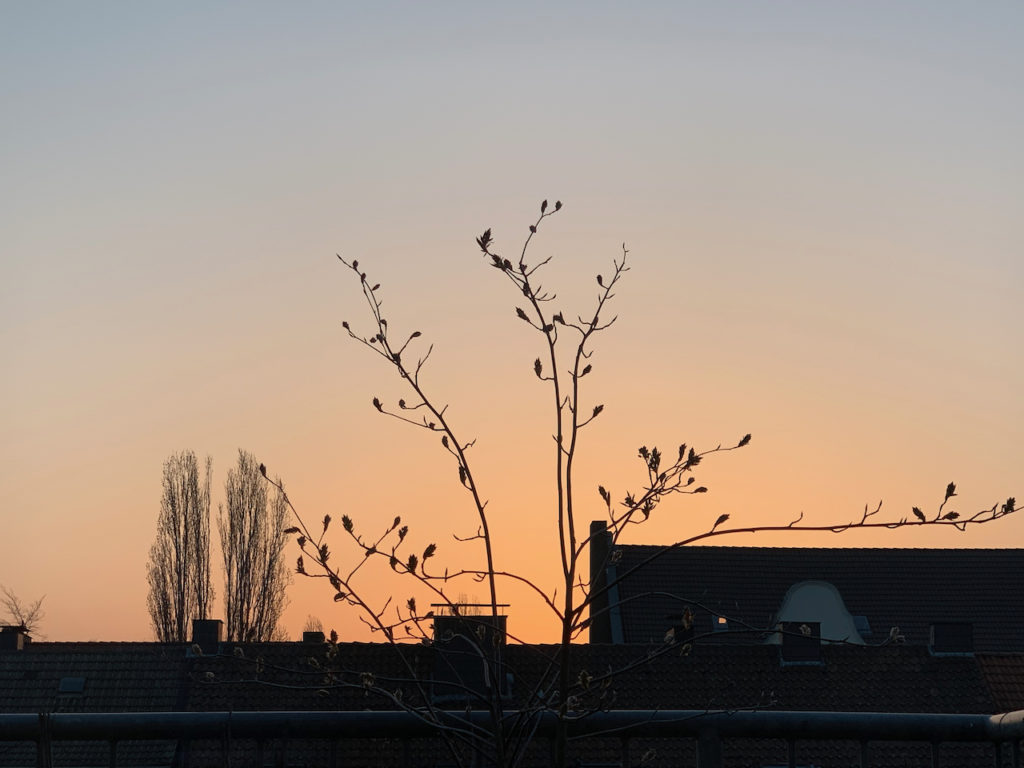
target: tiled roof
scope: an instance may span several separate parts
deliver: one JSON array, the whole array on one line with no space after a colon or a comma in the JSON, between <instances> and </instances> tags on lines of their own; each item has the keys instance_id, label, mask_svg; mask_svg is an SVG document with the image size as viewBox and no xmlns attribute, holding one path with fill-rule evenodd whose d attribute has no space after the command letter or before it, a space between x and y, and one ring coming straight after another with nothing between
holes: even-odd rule
<instances>
[{"instance_id":1,"label":"tiled roof","mask_svg":"<svg viewBox=\"0 0 1024 768\"><path fill-rule=\"evenodd\" d=\"M574 647L572 679L579 681L584 670L596 689L607 670L633 669L611 680L607 706L625 709L769 709L807 711L920 712L943 713L993 713L997 711L976 658L968 656L933 657L925 647L894 645L881 648L835 645L822 647L822 664L782 665L777 646L695 645L683 656L679 645L652 644L648 645L583 645ZM779 740L728 739L722 745L726 766L787 765L786 743ZM629 748L632 765L649 752L651 765L694 766L694 741L686 739L633 739ZM799 765L858 765L860 760L859 746L856 742L824 741L798 744ZM928 744L875 744L870 751L871 765L879 767L931 764ZM545 668L537 652L556 653L556 646L524 647L509 647L509 664L520 680L520 692ZM990 765L994 759L989 745L946 745L941 749L942 765ZM616 740L579 743L579 755L597 763L614 759L620 746ZM579 687L575 694L586 697Z\"/></svg>"},{"instance_id":2,"label":"tiled roof","mask_svg":"<svg viewBox=\"0 0 1024 768\"><path fill-rule=\"evenodd\" d=\"M333 710L395 709L396 705L381 696L368 693L363 674L372 674L372 685L393 692L401 691L406 702L418 696L416 681L429 679L431 649L412 644L342 643L333 646L327 643L262 643L258 644L223 644L220 654L189 658L188 709L192 711Z\"/></svg>"},{"instance_id":3,"label":"tiled roof","mask_svg":"<svg viewBox=\"0 0 1024 768\"><path fill-rule=\"evenodd\" d=\"M39 643L29 643L23 650L0 652L0 713L17 713L174 711L184 705L187 690L185 686L185 646L150 643ZM101 742L55 742L52 748L53 764L65 766L93 766L110 765L109 745ZM176 742L171 741L124 742L118 746L118 762L131 766L169 765L175 753ZM34 744L0 742L0 765L36 765L36 750Z\"/></svg>"},{"instance_id":4,"label":"tiled roof","mask_svg":"<svg viewBox=\"0 0 1024 768\"><path fill-rule=\"evenodd\" d=\"M822 664L782 665L777 646L697 645L681 656L680 645L577 645L572 648L572 679L578 682L589 676L591 693L601 691L602 677L609 671L629 670L611 679L603 706L625 709L768 709L818 711L937 712L990 713L997 711L976 658L969 656L936 657L920 646L894 645L881 648L837 645L822 648ZM382 644L339 644L332 654L326 645L276 644L242 646L238 654L228 645L220 655L192 659L190 707L195 710L272 710L395 709L394 703L361 687L362 673L373 672L375 683L392 691L403 690L404 701L416 700L417 686L410 682L405 663L422 679L429 676L433 649L420 646L389 647ZM507 706L514 709L537 691L552 690L550 661L558 655L554 645L507 646L506 669L514 678ZM436 741L348 740L336 747L357 764L401 765L407 750L415 765L437 755L442 748ZM687 739L638 739L630 750L635 760L652 748L659 757L652 765L693 765L694 744ZM768 755L785 765L786 755L784 742L729 740L725 754L733 765L761 764ZM801 764L854 764L859 758L858 746L838 741L801 745ZM878 747L872 765L899 765L928 757L928 746ZM617 739L584 741L575 747L579 757L601 762L616 759L621 746ZM327 763L330 744L312 741L288 746L289 760ZM533 747L528 765L546 765L545 743ZM597 702L579 683L575 691L584 707ZM254 745L239 744L235 756L254 760ZM985 746L968 748L967 757L987 754ZM195 754L213 756L221 745L211 745ZM267 743L267 758L283 745ZM948 748L956 755L962 746Z\"/></svg>"},{"instance_id":5,"label":"tiled roof","mask_svg":"<svg viewBox=\"0 0 1024 768\"><path fill-rule=\"evenodd\" d=\"M1024 709L1024 654L979 654L978 659L998 712L1011 711Z\"/></svg>"},{"instance_id":6,"label":"tiled roof","mask_svg":"<svg viewBox=\"0 0 1024 768\"><path fill-rule=\"evenodd\" d=\"M3 696L0 700L0 712L100 712L173 711L184 703L185 646L150 643L46 643L34 642L21 651L0 652L0 680L3 686ZM81 679L81 689L74 683L74 679ZM65 680L65 692L61 692L61 680Z\"/></svg>"},{"instance_id":7,"label":"tiled roof","mask_svg":"<svg viewBox=\"0 0 1024 768\"><path fill-rule=\"evenodd\" d=\"M224 645L217 655L194 656L188 646L133 643L35 643L24 651L0 652L0 712L171 710L351 710L395 708L395 702L365 689L363 673L372 673L374 684L411 702L421 695L411 677L428 678L436 651L435 647L350 643L340 645L292 643ZM579 645L572 648L573 677L584 707L608 671L629 670L611 679L604 706L626 709L770 708L796 710L955 712L994 713L1008 700L989 693L1011 667L1024 683L1024 657L931 656L925 647L911 645L822 647L822 664L782 665L777 646L695 645L684 655L680 646L658 643L638 645ZM408 758L415 764L437 764L442 747L431 740L357 739L334 744L343 764L401 765ZM550 691L553 683L545 675L557 646L507 646L507 670L513 677L509 707L538 690ZM311 765L328 764L332 745L327 741L286 742L275 737L264 744L264 760ZM652 765L693 765L693 741L676 739L636 739L631 746L631 761L636 764L648 749L657 751ZM726 764L785 763L785 745L780 741L727 740ZM800 746L800 764L854 764L860 759L856 744L825 742ZM171 765L175 744L121 744L118 765ZM107 765L107 745L54 744L55 765ZM872 765L886 766L927 761L927 746L882 747L872 754ZM573 748L581 758L615 762L621 746L617 738L582 742ZM33 744L0 744L0 765L35 765ZM195 742L189 748L189 765L217 764L223 744ZM77 701L58 701L61 678L86 678ZM235 764L255 764L256 745L242 740L230 745ZM527 765L546 765L546 743L533 746ZM957 764L970 764L989 747L981 746L953 760Z\"/></svg>"},{"instance_id":8,"label":"tiled roof","mask_svg":"<svg viewBox=\"0 0 1024 768\"><path fill-rule=\"evenodd\" d=\"M688 601L693 601L699 634L712 634L712 613L731 617L753 627L769 628L790 586L805 580L827 581L838 589L850 614L866 617L872 631L867 642L883 642L892 627L898 627L909 643L927 645L932 622L973 622L975 650L990 652L1024 651L1024 590L1020 589L1024 565L1024 549L890 549L715 547L686 547L667 551L618 583L625 642L649 642L661 639L669 625L668 616L680 614ZM656 546L620 545L621 559L615 566L620 577L664 548Z\"/></svg>"},{"instance_id":9,"label":"tiled roof","mask_svg":"<svg viewBox=\"0 0 1024 768\"><path fill-rule=\"evenodd\" d=\"M578 679L583 670L596 681L610 670L631 670L614 677L610 687L615 695L611 708L711 709L763 708L804 711L841 711L987 713L1000 711L992 699L977 659L971 656L932 656L925 647L895 645L879 648L848 645L823 645L821 664L782 664L777 646L695 645L683 656L681 647L661 645L580 645L573 648L573 679ZM539 674L540 665L533 650L538 646L510 646L508 666L519 676L520 688ZM557 646L540 646L554 654Z\"/></svg>"}]
</instances>

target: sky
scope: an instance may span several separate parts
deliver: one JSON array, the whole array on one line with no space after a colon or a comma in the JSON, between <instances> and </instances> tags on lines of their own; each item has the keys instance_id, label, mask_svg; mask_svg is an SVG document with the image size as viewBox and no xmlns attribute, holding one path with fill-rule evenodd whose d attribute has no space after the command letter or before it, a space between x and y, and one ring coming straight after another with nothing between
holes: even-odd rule
<instances>
[{"instance_id":1,"label":"sky","mask_svg":"<svg viewBox=\"0 0 1024 768\"><path fill-rule=\"evenodd\" d=\"M386 364L347 338L341 322L368 333L372 325L357 285L335 256L358 259L379 289L394 334L419 330L434 349L423 380L468 441L495 531L498 565L556 586L551 397L531 369L542 348L514 312L519 297L482 259L473 239L491 226L498 251L517 254L542 199L564 202L530 246L534 259L553 257L543 280L567 315L591 312L597 285L626 243L631 267L614 299L618 321L597 340L582 403L606 405L579 449L578 521L603 517L598 482L619 498L644 482L639 445L714 447L753 433L750 446L703 463L697 477L710 493L670 499L624 541L665 544L707 529L722 512L739 525L848 521L879 502L894 519L939 506L947 482L957 482L956 510L971 513L1024 493L1024 348L1020 295L1024 281L1023 6L1018 2L440 3L96 3L10 1L0 5L0 583L27 599L46 595L43 634L50 640L152 640L146 608L146 560L156 529L164 460L185 448L213 458L214 515L240 447L258 455L308 520L348 514L368 533L401 514L417 547L436 540L440 564L479 563L479 546L453 540L477 529L473 510L436 438L376 413L370 402L408 396ZM1024 517L964 532L914 528L899 531L741 536L713 543L784 546L1001 547L1024 545ZM324 582L293 583L283 627L296 637L311 614L346 639L370 638L353 613L333 603ZM553 640L555 624L526 593L508 590L510 632L528 640ZM365 587L379 603L410 588L371 575ZM336 534L335 558L353 557ZM469 583L466 599L486 596Z\"/></svg>"}]
</instances>

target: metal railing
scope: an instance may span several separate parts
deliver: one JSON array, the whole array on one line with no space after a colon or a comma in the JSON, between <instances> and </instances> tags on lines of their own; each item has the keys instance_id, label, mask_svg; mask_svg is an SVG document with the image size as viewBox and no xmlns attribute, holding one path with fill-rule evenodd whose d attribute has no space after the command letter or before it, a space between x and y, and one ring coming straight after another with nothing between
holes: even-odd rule
<instances>
[{"instance_id":1,"label":"metal railing","mask_svg":"<svg viewBox=\"0 0 1024 768\"><path fill-rule=\"evenodd\" d=\"M939 745L953 743L981 743L994 745L994 766L1022 768L1020 744L1024 737L1024 710L994 715L766 711L599 711L571 721L568 727L571 739L612 738L620 741L619 761L624 767L635 762L629 751L630 741L638 738L691 739L695 742L696 764L701 768L719 768L723 763L723 740L742 738L785 740L789 767L800 765L797 741L851 741L860 745L860 766L870 766L871 745L880 742L921 742L931 746L931 765L941 765ZM429 739L437 735L437 726L410 712L186 712L0 714L0 742L35 742L36 766L52 766L51 747L54 742L100 741L109 743L109 766L118 765L118 742L167 740L185 743L196 740L212 740L221 743L222 765L230 765L232 739L249 739L261 744L268 739L325 740L335 745L348 739ZM554 735L557 721L553 712L534 713L536 739L549 739ZM487 728L490 716L485 712L447 712L452 723ZM332 747L327 765L340 765L337 750ZM258 762L264 764L261 747Z\"/></svg>"}]
</instances>

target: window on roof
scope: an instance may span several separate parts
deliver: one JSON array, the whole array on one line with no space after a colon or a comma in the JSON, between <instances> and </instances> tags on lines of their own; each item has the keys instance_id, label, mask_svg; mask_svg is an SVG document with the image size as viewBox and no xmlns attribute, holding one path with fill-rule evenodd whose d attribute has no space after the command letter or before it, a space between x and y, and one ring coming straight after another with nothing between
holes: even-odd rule
<instances>
[{"instance_id":1,"label":"window on roof","mask_svg":"<svg viewBox=\"0 0 1024 768\"><path fill-rule=\"evenodd\" d=\"M59 682L58 693L63 694L80 694L84 691L85 677L62 677Z\"/></svg>"},{"instance_id":2,"label":"window on roof","mask_svg":"<svg viewBox=\"0 0 1024 768\"><path fill-rule=\"evenodd\" d=\"M867 617L863 615L854 615L853 618L855 627L860 635L864 637L871 634L871 628Z\"/></svg>"},{"instance_id":3,"label":"window on roof","mask_svg":"<svg viewBox=\"0 0 1024 768\"><path fill-rule=\"evenodd\" d=\"M725 631L729 629L729 623L727 618L723 616L713 616L713 629L716 631Z\"/></svg>"}]
</instances>

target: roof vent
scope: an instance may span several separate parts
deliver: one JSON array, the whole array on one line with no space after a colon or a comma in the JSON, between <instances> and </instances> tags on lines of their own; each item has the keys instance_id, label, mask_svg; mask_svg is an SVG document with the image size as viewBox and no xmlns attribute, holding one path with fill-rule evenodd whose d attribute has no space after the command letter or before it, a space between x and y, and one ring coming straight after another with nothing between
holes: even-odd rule
<instances>
[{"instance_id":1,"label":"roof vent","mask_svg":"<svg viewBox=\"0 0 1024 768\"><path fill-rule=\"evenodd\" d=\"M973 642L973 625L969 622L937 622L931 625L929 645L930 652L935 655L964 655L973 654L974 649Z\"/></svg>"},{"instance_id":2,"label":"roof vent","mask_svg":"<svg viewBox=\"0 0 1024 768\"><path fill-rule=\"evenodd\" d=\"M820 622L801 622L793 621L781 623L782 636L781 641L781 657L784 664L795 663L815 664L821 662L821 627Z\"/></svg>"}]
</instances>

